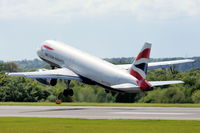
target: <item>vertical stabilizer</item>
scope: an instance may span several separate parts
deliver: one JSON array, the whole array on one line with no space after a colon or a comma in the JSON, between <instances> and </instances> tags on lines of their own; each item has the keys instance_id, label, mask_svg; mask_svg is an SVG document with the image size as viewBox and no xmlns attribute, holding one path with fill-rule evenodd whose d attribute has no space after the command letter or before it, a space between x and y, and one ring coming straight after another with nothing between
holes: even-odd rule
<instances>
[{"instance_id":1,"label":"vertical stabilizer","mask_svg":"<svg viewBox=\"0 0 200 133\"><path fill-rule=\"evenodd\" d=\"M135 59L132 65L131 66L130 70L130 74L137 78L139 80L145 79L146 77L148 67L148 63L150 59L150 53L152 44L148 43L145 43L141 51Z\"/></svg>"},{"instance_id":2,"label":"vertical stabilizer","mask_svg":"<svg viewBox=\"0 0 200 133\"><path fill-rule=\"evenodd\" d=\"M151 88L151 84L147 81L145 80L146 78L147 71L148 67L148 63L150 59L150 55L151 49L152 44L148 43L145 43L142 49L138 55L135 59L129 70L130 74L135 77L138 81L137 80L139 87L140 85L141 90L145 91L150 89Z\"/></svg>"}]
</instances>

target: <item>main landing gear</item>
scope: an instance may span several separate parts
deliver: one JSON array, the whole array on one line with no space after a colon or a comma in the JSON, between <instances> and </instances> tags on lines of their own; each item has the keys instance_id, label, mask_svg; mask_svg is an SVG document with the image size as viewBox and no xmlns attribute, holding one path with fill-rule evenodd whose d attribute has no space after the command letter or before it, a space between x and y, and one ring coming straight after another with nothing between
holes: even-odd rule
<instances>
[{"instance_id":1,"label":"main landing gear","mask_svg":"<svg viewBox=\"0 0 200 133\"><path fill-rule=\"evenodd\" d=\"M63 92L63 94L65 97L69 96L73 96L74 95L74 91L71 89L70 88L70 82L72 81L68 80L64 82L67 84L67 90L66 88Z\"/></svg>"}]
</instances>

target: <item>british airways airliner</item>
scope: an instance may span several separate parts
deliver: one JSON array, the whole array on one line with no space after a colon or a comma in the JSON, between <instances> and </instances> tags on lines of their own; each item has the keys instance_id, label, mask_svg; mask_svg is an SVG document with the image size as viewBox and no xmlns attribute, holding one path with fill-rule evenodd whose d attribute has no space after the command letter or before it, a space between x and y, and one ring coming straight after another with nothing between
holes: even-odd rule
<instances>
[{"instance_id":1,"label":"british airways airliner","mask_svg":"<svg viewBox=\"0 0 200 133\"><path fill-rule=\"evenodd\" d=\"M53 86L57 84L57 79L63 79L67 85L67 89L64 90L63 94L66 96L73 96L74 92L69 86L71 80L75 80L91 85L99 85L105 88L106 92L111 91L126 93L137 93L141 91L151 91L154 87L159 86L166 85L183 83L183 81L146 81L146 75L148 70L163 68L171 67L172 65L190 62L194 61L189 59L182 60L170 61L149 63L150 58L151 44L149 43L145 43L141 51L135 59L132 64L124 65L115 65L104 60L81 51L77 49L58 41L51 40L43 41L41 48L37 53L40 58L52 66L52 70L40 69L39 71L31 72L8 73L8 75L13 76L22 76L34 79L44 84L51 85Z\"/></svg>"}]
</instances>

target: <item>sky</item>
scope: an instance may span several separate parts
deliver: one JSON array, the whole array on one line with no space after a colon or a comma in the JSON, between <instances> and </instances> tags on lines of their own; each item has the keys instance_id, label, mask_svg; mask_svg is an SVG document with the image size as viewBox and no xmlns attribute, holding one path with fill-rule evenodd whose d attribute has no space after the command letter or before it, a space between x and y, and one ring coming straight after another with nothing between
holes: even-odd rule
<instances>
[{"instance_id":1,"label":"sky","mask_svg":"<svg viewBox=\"0 0 200 133\"><path fill-rule=\"evenodd\" d=\"M153 58L176 57L187 57L200 56L200 0L0 0L0 60L8 61L37 58L36 52L42 42L51 39L63 42L89 53L102 58L121 57L132 57L136 56L145 42L153 43L151 57Z\"/></svg>"}]
</instances>

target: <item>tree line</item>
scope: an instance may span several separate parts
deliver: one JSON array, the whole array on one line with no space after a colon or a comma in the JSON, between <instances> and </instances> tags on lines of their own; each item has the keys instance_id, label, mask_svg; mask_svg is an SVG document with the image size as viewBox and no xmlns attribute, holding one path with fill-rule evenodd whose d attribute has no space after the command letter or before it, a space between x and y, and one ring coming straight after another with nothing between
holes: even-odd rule
<instances>
[{"instance_id":1,"label":"tree line","mask_svg":"<svg viewBox=\"0 0 200 133\"><path fill-rule=\"evenodd\" d=\"M22 77L10 77L5 75L5 72L14 72L21 71L15 63L5 63L1 62L0 65L0 102L12 102L10 101L18 102L37 102L46 101L53 102L57 99L68 102L116 102L131 103L135 102L146 103L200 103L200 69L196 69L190 70L183 72L179 72L178 70L174 70L173 72L168 69L161 69L150 71L148 73L147 80L152 81L180 80L182 80L186 83L182 84L174 85L167 86L157 87L152 91L146 92L141 92L137 94L113 93L115 92L109 93L105 92L104 88L96 85L92 86L86 85L82 83L74 81L70 84L74 91L74 97L63 97L62 93L66 86L63 80L58 80L58 84L54 87L45 85L38 82L37 81Z\"/></svg>"},{"instance_id":2,"label":"tree line","mask_svg":"<svg viewBox=\"0 0 200 133\"><path fill-rule=\"evenodd\" d=\"M36 69L45 67L48 64L43 61L38 59L35 59L31 60L26 60L14 61L20 69L25 70ZM188 70L200 68L200 57L191 57L193 58L189 58L195 60L195 62L193 63L180 64L176 66L177 69L182 72ZM106 58L105 60L113 63L114 64L129 64L133 62L134 58L132 57L123 57L121 58ZM165 61L174 60L178 60L187 59L185 58L178 57L176 58L155 58L149 59L152 61L150 62ZM0 62L2 62L1 60Z\"/></svg>"}]
</instances>

